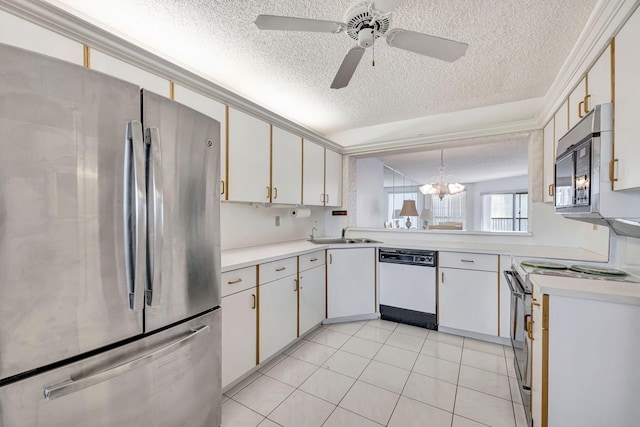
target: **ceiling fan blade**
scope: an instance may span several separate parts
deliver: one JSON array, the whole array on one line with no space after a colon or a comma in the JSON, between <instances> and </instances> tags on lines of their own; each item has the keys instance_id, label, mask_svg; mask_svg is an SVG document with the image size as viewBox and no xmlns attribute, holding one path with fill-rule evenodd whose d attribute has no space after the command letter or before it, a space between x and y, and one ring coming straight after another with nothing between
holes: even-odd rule
<instances>
[{"instance_id":1,"label":"ceiling fan blade","mask_svg":"<svg viewBox=\"0 0 640 427\"><path fill-rule=\"evenodd\" d=\"M346 24L340 22L320 20L302 18L268 15L258 15L257 19L254 22L257 27L262 30L302 31L315 32L340 33L346 29Z\"/></svg>"},{"instance_id":2,"label":"ceiling fan blade","mask_svg":"<svg viewBox=\"0 0 640 427\"><path fill-rule=\"evenodd\" d=\"M438 37L411 31L399 29L392 29L387 34L387 43L391 46L428 56L447 61L452 62L463 56L468 48L468 44Z\"/></svg>"},{"instance_id":3,"label":"ceiling fan blade","mask_svg":"<svg viewBox=\"0 0 640 427\"><path fill-rule=\"evenodd\" d=\"M359 47L354 47L349 50L344 59L331 85L331 89L339 89L347 86L349 83L366 49Z\"/></svg>"},{"instance_id":4,"label":"ceiling fan blade","mask_svg":"<svg viewBox=\"0 0 640 427\"><path fill-rule=\"evenodd\" d=\"M383 13L390 12L395 9L397 5L399 2L399 0L374 0L373 3L373 8L378 11Z\"/></svg>"}]
</instances>

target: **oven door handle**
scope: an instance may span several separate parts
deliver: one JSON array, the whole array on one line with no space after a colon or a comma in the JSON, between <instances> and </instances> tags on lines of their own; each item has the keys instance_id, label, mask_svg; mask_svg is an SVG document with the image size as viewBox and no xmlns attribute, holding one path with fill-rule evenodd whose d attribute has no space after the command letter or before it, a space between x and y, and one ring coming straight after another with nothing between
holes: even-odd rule
<instances>
[{"instance_id":1,"label":"oven door handle","mask_svg":"<svg viewBox=\"0 0 640 427\"><path fill-rule=\"evenodd\" d=\"M503 272L508 285L513 295L522 297L524 293L524 291L520 289L519 288L515 274L513 271L505 270Z\"/></svg>"}]
</instances>

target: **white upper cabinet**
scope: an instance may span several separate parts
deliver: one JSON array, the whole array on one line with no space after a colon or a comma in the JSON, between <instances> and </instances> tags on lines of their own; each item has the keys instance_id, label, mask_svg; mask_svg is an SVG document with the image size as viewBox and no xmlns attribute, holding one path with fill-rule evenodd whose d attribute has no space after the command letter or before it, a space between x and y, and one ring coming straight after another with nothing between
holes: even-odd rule
<instances>
[{"instance_id":1,"label":"white upper cabinet","mask_svg":"<svg viewBox=\"0 0 640 427\"><path fill-rule=\"evenodd\" d=\"M555 121L553 117L543 129L543 166L544 170L543 179L543 202L554 202L554 182L555 172L554 170L555 162L556 142L554 132Z\"/></svg>"},{"instance_id":2,"label":"white upper cabinet","mask_svg":"<svg viewBox=\"0 0 640 427\"><path fill-rule=\"evenodd\" d=\"M584 77L571 93L568 99L569 117L569 128L571 128L577 124L586 114L585 103L587 99L586 84L586 80Z\"/></svg>"},{"instance_id":3,"label":"white upper cabinet","mask_svg":"<svg viewBox=\"0 0 640 427\"><path fill-rule=\"evenodd\" d=\"M227 150L228 165L227 200L241 202L270 202L271 198L270 173L270 125L254 117L229 107L228 124L228 141Z\"/></svg>"},{"instance_id":4,"label":"white upper cabinet","mask_svg":"<svg viewBox=\"0 0 640 427\"><path fill-rule=\"evenodd\" d=\"M220 162L221 198L226 200L226 106L223 104L191 90L175 84L174 89L174 99L178 102L204 114L216 120L220 123L220 139L221 143L220 150Z\"/></svg>"},{"instance_id":5,"label":"white upper cabinet","mask_svg":"<svg viewBox=\"0 0 640 427\"><path fill-rule=\"evenodd\" d=\"M304 149L303 164L303 204L309 206L323 206L325 198L324 183L325 168L324 147L310 141L304 140L303 145Z\"/></svg>"},{"instance_id":6,"label":"white upper cabinet","mask_svg":"<svg viewBox=\"0 0 640 427\"><path fill-rule=\"evenodd\" d=\"M339 207L342 203L341 197L342 189L342 155L330 150L325 150L325 206L332 206Z\"/></svg>"},{"instance_id":7,"label":"white upper cabinet","mask_svg":"<svg viewBox=\"0 0 640 427\"><path fill-rule=\"evenodd\" d=\"M341 206L342 176L342 155L333 151L328 150L317 144L304 140L303 163L303 204L310 206Z\"/></svg>"},{"instance_id":8,"label":"white upper cabinet","mask_svg":"<svg viewBox=\"0 0 640 427\"><path fill-rule=\"evenodd\" d=\"M569 129L569 117L568 100L566 100L559 109L556 113L554 117L555 129L555 136L554 134L555 146L557 147L559 139L566 134Z\"/></svg>"},{"instance_id":9,"label":"white upper cabinet","mask_svg":"<svg viewBox=\"0 0 640 427\"><path fill-rule=\"evenodd\" d=\"M612 102L611 56L611 48L609 45L607 48L588 72L587 77L587 97L585 105L587 111L591 111L595 105Z\"/></svg>"},{"instance_id":10,"label":"white upper cabinet","mask_svg":"<svg viewBox=\"0 0 640 427\"><path fill-rule=\"evenodd\" d=\"M274 203L293 204L302 204L302 138L282 129L272 126L271 180L271 200Z\"/></svg>"},{"instance_id":11,"label":"white upper cabinet","mask_svg":"<svg viewBox=\"0 0 640 427\"><path fill-rule=\"evenodd\" d=\"M52 31L43 28L8 13L4 11L0 10L0 43L6 44L49 56L79 65L83 65L84 61L84 49L82 44L67 38Z\"/></svg>"},{"instance_id":12,"label":"white upper cabinet","mask_svg":"<svg viewBox=\"0 0 640 427\"><path fill-rule=\"evenodd\" d=\"M640 168L638 168L638 159L640 159L640 145L637 140L640 129L638 118L638 106L640 98L640 50L637 45L640 38L640 9L637 9L615 38L615 86L614 103L615 107L614 136L614 159L617 164L614 172L617 179L614 183L614 190L622 190L640 187Z\"/></svg>"}]
</instances>

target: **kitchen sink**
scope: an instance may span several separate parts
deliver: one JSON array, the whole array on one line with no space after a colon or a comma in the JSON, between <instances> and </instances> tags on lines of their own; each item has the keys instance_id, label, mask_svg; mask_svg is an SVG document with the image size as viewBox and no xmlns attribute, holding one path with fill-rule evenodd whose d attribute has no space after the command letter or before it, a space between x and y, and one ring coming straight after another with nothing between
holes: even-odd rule
<instances>
[{"instance_id":1,"label":"kitchen sink","mask_svg":"<svg viewBox=\"0 0 640 427\"><path fill-rule=\"evenodd\" d=\"M378 241L365 238L317 238L308 241L315 244L345 244L378 243L382 242Z\"/></svg>"}]
</instances>

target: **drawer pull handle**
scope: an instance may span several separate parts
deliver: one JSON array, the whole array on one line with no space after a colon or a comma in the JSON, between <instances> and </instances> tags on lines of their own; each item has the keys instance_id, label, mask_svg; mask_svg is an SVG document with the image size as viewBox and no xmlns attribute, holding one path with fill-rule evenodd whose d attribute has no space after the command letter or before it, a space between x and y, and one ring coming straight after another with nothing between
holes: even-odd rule
<instances>
[{"instance_id":1,"label":"drawer pull handle","mask_svg":"<svg viewBox=\"0 0 640 427\"><path fill-rule=\"evenodd\" d=\"M548 195L551 197L555 196L554 195L554 190L555 184L549 184L548 189Z\"/></svg>"},{"instance_id":2,"label":"drawer pull handle","mask_svg":"<svg viewBox=\"0 0 640 427\"><path fill-rule=\"evenodd\" d=\"M255 309L256 309L256 295L254 294L252 294L252 307L250 308Z\"/></svg>"},{"instance_id":3,"label":"drawer pull handle","mask_svg":"<svg viewBox=\"0 0 640 427\"><path fill-rule=\"evenodd\" d=\"M444 283L445 281L444 276L444 272L441 272L441 283Z\"/></svg>"},{"instance_id":4,"label":"drawer pull handle","mask_svg":"<svg viewBox=\"0 0 640 427\"><path fill-rule=\"evenodd\" d=\"M296 279L294 279L295 286L294 287L294 292L297 292L298 288L298 280Z\"/></svg>"},{"instance_id":5,"label":"drawer pull handle","mask_svg":"<svg viewBox=\"0 0 640 427\"><path fill-rule=\"evenodd\" d=\"M236 284L242 282L242 278L240 278L230 281L228 281L228 284L231 285Z\"/></svg>"},{"instance_id":6,"label":"drawer pull handle","mask_svg":"<svg viewBox=\"0 0 640 427\"><path fill-rule=\"evenodd\" d=\"M271 188L268 186L266 186L267 192L266 198L269 199L271 199Z\"/></svg>"},{"instance_id":7,"label":"drawer pull handle","mask_svg":"<svg viewBox=\"0 0 640 427\"><path fill-rule=\"evenodd\" d=\"M221 180L221 195L224 195L225 193L225 181L223 180Z\"/></svg>"},{"instance_id":8,"label":"drawer pull handle","mask_svg":"<svg viewBox=\"0 0 640 427\"><path fill-rule=\"evenodd\" d=\"M462 259L461 258L461 262L468 263L472 263L476 262L474 260Z\"/></svg>"},{"instance_id":9,"label":"drawer pull handle","mask_svg":"<svg viewBox=\"0 0 640 427\"><path fill-rule=\"evenodd\" d=\"M318 258L314 258L310 259L310 262L313 262L318 261Z\"/></svg>"},{"instance_id":10,"label":"drawer pull handle","mask_svg":"<svg viewBox=\"0 0 640 427\"><path fill-rule=\"evenodd\" d=\"M274 270L277 272L283 271L287 268L285 267L279 267Z\"/></svg>"}]
</instances>

